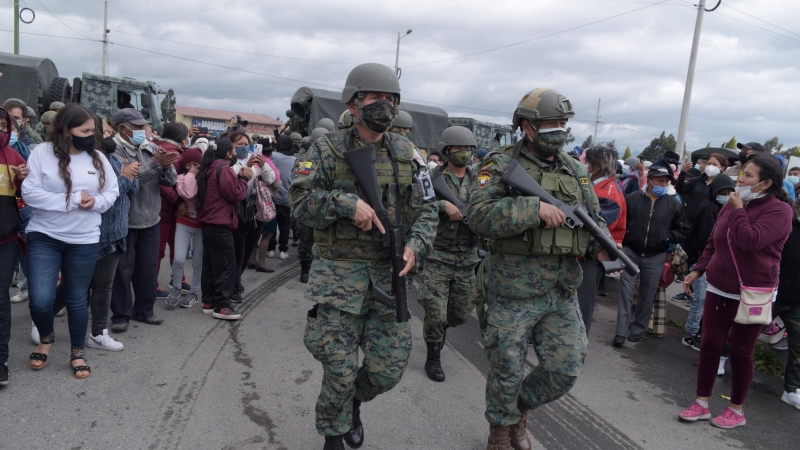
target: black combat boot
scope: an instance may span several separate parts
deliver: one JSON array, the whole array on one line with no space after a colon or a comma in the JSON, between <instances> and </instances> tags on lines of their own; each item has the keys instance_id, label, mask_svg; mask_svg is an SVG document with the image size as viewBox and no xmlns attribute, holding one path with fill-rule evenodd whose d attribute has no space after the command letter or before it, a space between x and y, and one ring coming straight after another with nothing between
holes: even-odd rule
<instances>
[{"instance_id":1,"label":"black combat boot","mask_svg":"<svg viewBox=\"0 0 800 450\"><path fill-rule=\"evenodd\" d=\"M427 359L425 365L425 370L428 377L433 381L442 382L445 380L445 375L441 367L440 358L440 343L426 343L427 347Z\"/></svg>"},{"instance_id":2,"label":"black combat boot","mask_svg":"<svg viewBox=\"0 0 800 450\"><path fill-rule=\"evenodd\" d=\"M342 440L342 435L336 436L326 436L324 445L323 450L344 450L344 446Z\"/></svg>"},{"instance_id":3,"label":"black combat boot","mask_svg":"<svg viewBox=\"0 0 800 450\"><path fill-rule=\"evenodd\" d=\"M303 260L305 261L301 261L301 270L300 279L301 283L307 283L309 279L309 274L312 261L310 260Z\"/></svg>"},{"instance_id":4,"label":"black combat boot","mask_svg":"<svg viewBox=\"0 0 800 450\"><path fill-rule=\"evenodd\" d=\"M361 402L354 398L353 402L352 421L351 429L343 435L345 441L349 447L357 449L363 445L364 437L364 432L360 416L360 408Z\"/></svg>"}]
</instances>

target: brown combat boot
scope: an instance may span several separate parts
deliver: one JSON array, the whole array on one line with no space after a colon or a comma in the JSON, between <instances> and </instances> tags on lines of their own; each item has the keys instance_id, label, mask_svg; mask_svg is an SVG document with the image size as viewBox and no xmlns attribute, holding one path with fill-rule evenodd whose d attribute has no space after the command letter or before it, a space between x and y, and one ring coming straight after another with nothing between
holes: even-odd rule
<instances>
[{"instance_id":1,"label":"brown combat boot","mask_svg":"<svg viewBox=\"0 0 800 450\"><path fill-rule=\"evenodd\" d=\"M510 426L510 445L516 450L531 450L532 446L531 442L530 442L526 428L527 413L529 412L529 408L519 399L517 405L521 415L520 420L515 424Z\"/></svg>"},{"instance_id":2,"label":"brown combat boot","mask_svg":"<svg viewBox=\"0 0 800 450\"><path fill-rule=\"evenodd\" d=\"M490 424L490 435L488 439L487 450L513 450L510 444L509 436L510 428L509 426L505 426Z\"/></svg>"}]
</instances>

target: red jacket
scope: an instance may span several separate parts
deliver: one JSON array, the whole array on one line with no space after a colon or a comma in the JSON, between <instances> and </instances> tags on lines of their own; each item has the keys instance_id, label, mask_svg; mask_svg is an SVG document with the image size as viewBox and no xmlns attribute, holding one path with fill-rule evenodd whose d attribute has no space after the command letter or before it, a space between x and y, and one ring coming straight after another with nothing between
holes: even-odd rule
<instances>
[{"instance_id":1,"label":"red jacket","mask_svg":"<svg viewBox=\"0 0 800 450\"><path fill-rule=\"evenodd\" d=\"M221 225L226 226L234 230L238 228L238 220L234 204L245 199L248 187L246 178L238 176L224 160L216 159L206 171L205 192L202 207L198 209L198 220L205 224ZM217 178L217 170L218 166L223 166Z\"/></svg>"},{"instance_id":2,"label":"red jacket","mask_svg":"<svg viewBox=\"0 0 800 450\"><path fill-rule=\"evenodd\" d=\"M160 215L161 221L175 222L176 218L177 209L181 202L182 201L176 190L176 186L166 186L160 185L161 205ZM160 140L154 138L153 143L167 151L181 154L184 149L172 141L166 140Z\"/></svg>"},{"instance_id":3,"label":"red jacket","mask_svg":"<svg viewBox=\"0 0 800 450\"><path fill-rule=\"evenodd\" d=\"M725 292L733 294L740 294L740 288L735 266L730 253L727 236L730 230L731 245L741 274L743 284L752 287L774 287L779 279L781 255L785 243L792 229L791 223L793 215L791 206L772 195L763 198L753 200L744 208L732 211L727 203L721 210L705 250L695 266L695 270L706 271L708 283Z\"/></svg>"},{"instance_id":4,"label":"red jacket","mask_svg":"<svg viewBox=\"0 0 800 450\"><path fill-rule=\"evenodd\" d=\"M620 188L615 181L613 177L611 177L594 185L594 189L599 201L601 209L600 215L606 220L608 229L613 239L617 243L621 243L625 237L626 229L626 204L625 199Z\"/></svg>"},{"instance_id":5,"label":"red jacket","mask_svg":"<svg viewBox=\"0 0 800 450\"><path fill-rule=\"evenodd\" d=\"M16 196L21 193L21 185L22 181L16 178L16 174L10 167L23 165L27 162L12 148L7 146L8 140L8 136L5 132L0 137L0 217L4 217L0 222L0 244L17 240L21 222L19 212Z\"/></svg>"}]
</instances>

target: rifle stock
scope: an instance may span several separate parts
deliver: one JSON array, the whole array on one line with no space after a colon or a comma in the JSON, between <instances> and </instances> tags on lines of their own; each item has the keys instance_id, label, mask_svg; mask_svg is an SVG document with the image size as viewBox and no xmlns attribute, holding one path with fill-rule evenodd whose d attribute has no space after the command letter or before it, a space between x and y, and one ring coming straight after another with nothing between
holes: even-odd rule
<instances>
[{"instance_id":1,"label":"rifle stock","mask_svg":"<svg viewBox=\"0 0 800 450\"><path fill-rule=\"evenodd\" d=\"M436 197L441 200L446 200L455 206L461 213L463 217L462 221L467 224L467 208L452 192L444 179L441 175L439 175L432 179L432 184Z\"/></svg>"},{"instance_id":2,"label":"rifle stock","mask_svg":"<svg viewBox=\"0 0 800 450\"><path fill-rule=\"evenodd\" d=\"M403 323L409 320L407 301L406 276L398 276L406 264L403 260L404 246L404 227L402 223L396 224L391 221L387 210L383 205L375 166L376 158L376 148L371 144L364 147L347 151L344 156L356 179L356 182L383 225L388 236L388 244L391 250L392 278L391 295L377 286L373 286L373 298L378 302L388 307L396 309L397 323ZM387 244L385 239L383 245ZM398 198L398 208L400 203Z\"/></svg>"},{"instance_id":3,"label":"rifle stock","mask_svg":"<svg viewBox=\"0 0 800 450\"><path fill-rule=\"evenodd\" d=\"M617 248L616 244L596 223L581 205L568 205L555 198L542 188L524 169L517 160L513 160L501 178L502 182L514 188L525 196L537 197L542 201L558 208L566 215L566 225L571 228L578 227L585 227L588 233L595 238L614 260L601 262L606 273L612 273L624 269L630 276L635 276L639 273L639 269L633 261L623 252Z\"/></svg>"}]
</instances>

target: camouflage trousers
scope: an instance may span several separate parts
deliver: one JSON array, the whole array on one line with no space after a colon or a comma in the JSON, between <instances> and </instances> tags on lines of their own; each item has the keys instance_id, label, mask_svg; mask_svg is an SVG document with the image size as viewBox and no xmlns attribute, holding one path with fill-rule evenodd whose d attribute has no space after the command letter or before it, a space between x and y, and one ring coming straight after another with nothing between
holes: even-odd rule
<instances>
[{"instance_id":1,"label":"camouflage trousers","mask_svg":"<svg viewBox=\"0 0 800 450\"><path fill-rule=\"evenodd\" d=\"M423 323L423 335L426 343L440 343L444 338L445 327L455 327L465 323L469 318L474 307L475 289L475 265L465 266L459 266L436 260L429 260L423 272L418 300L425 310L425 315Z\"/></svg>"},{"instance_id":2,"label":"camouflage trousers","mask_svg":"<svg viewBox=\"0 0 800 450\"><path fill-rule=\"evenodd\" d=\"M312 261L312 249L314 242L314 238L313 234L314 230L312 227L305 226L297 223L293 231L295 237L299 238L298 253L298 257L300 261Z\"/></svg>"},{"instance_id":3,"label":"camouflage trousers","mask_svg":"<svg viewBox=\"0 0 800 450\"><path fill-rule=\"evenodd\" d=\"M513 300L501 298L494 292L488 292L487 327L485 337L485 350L490 366L487 380L485 417L492 424L507 426L519 422L520 414L517 405L518 397L531 409L556 400L568 392L574 384L587 351L587 338L576 295L565 290L557 288L544 295L525 300ZM526 377L525 367L530 334L539 363Z\"/></svg>"},{"instance_id":4,"label":"camouflage trousers","mask_svg":"<svg viewBox=\"0 0 800 450\"><path fill-rule=\"evenodd\" d=\"M407 365L412 345L409 323L396 323L394 312L381 314L373 308L367 307L374 301L366 300L360 314L356 315L345 312L326 304L320 304L309 312L304 339L305 347L323 365L323 381L316 405L316 428L319 434L327 436L341 435L348 431L352 424L352 403L354 398L362 402L369 402L379 395L389 391L399 383ZM359 368L359 346L365 354Z\"/></svg>"}]
</instances>

